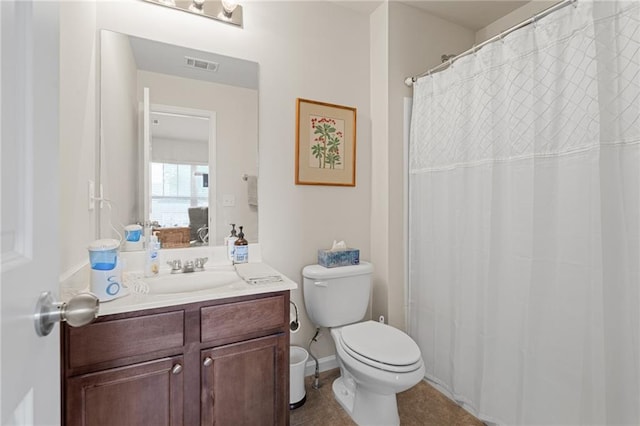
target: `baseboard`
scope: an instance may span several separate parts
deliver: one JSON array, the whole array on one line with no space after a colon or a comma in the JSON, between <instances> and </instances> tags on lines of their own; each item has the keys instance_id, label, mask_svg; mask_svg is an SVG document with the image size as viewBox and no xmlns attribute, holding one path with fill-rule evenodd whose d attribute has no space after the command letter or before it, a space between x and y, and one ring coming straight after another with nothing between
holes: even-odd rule
<instances>
[{"instance_id":1,"label":"baseboard","mask_svg":"<svg viewBox=\"0 0 640 426\"><path fill-rule=\"evenodd\" d=\"M318 359L319 371L322 372L337 368L338 368L338 363L335 355L328 356ZM314 359L310 357L305 366L305 376L311 376L315 374L315 367L316 367Z\"/></svg>"}]
</instances>

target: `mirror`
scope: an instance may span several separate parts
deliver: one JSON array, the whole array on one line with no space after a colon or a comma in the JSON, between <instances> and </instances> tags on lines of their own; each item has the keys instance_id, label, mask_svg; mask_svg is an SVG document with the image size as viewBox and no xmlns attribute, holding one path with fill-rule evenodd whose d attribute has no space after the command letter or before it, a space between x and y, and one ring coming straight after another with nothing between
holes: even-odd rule
<instances>
[{"instance_id":1,"label":"mirror","mask_svg":"<svg viewBox=\"0 0 640 426\"><path fill-rule=\"evenodd\" d=\"M258 242L258 207L257 190L258 168L258 63L159 42L101 29L100 40L100 179L107 208L101 209L100 238L117 237L124 225L135 223L151 223L164 234L163 248L204 245L222 245L231 228L229 224L243 225L248 242Z\"/></svg>"}]
</instances>

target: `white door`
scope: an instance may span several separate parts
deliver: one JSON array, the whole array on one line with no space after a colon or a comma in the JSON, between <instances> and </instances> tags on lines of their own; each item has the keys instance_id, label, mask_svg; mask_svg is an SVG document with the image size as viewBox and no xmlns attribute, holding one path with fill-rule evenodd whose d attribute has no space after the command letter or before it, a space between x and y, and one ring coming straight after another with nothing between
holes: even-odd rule
<instances>
[{"instance_id":1,"label":"white door","mask_svg":"<svg viewBox=\"0 0 640 426\"><path fill-rule=\"evenodd\" d=\"M52 425L60 423L60 393L59 328L55 327L48 337L38 337L35 330L33 314L40 292L51 289L57 296L59 284L58 157L59 14L57 2L24 0L1 0L0 5L1 114L0 118L1 198L0 365L0 420L2 425Z\"/></svg>"}]
</instances>

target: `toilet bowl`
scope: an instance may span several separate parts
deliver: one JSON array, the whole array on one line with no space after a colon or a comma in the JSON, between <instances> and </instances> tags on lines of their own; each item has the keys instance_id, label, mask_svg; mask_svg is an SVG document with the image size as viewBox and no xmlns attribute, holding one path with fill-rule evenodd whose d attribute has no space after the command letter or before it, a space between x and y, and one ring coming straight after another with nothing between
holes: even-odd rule
<instances>
[{"instance_id":1,"label":"toilet bowl","mask_svg":"<svg viewBox=\"0 0 640 426\"><path fill-rule=\"evenodd\" d=\"M420 351L416 343L405 333L388 325L372 321L357 322L364 318L369 301L372 268L370 264L363 262L359 265L327 269L316 264L303 268L305 305L311 319L316 325L330 328L336 349L336 355L342 375L333 382L334 397L358 425L399 425L396 394L410 388L424 378L425 370Z\"/></svg>"},{"instance_id":2,"label":"toilet bowl","mask_svg":"<svg viewBox=\"0 0 640 426\"><path fill-rule=\"evenodd\" d=\"M340 404L359 425L399 425L397 405L396 394L412 387L424 377L425 369L418 347L409 336L390 326L372 321L367 321L343 327L331 329L341 370L341 376L333 384L334 395Z\"/></svg>"}]
</instances>

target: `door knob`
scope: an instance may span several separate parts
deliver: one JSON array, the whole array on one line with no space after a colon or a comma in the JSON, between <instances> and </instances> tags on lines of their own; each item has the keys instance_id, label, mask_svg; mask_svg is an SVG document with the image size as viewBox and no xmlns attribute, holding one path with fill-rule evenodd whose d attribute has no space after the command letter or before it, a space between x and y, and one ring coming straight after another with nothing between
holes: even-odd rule
<instances>
[{"instance_id":1,"label":"door knob","mask_svg":"<svg viewBox=\"0 0 640 426\"><path fill-rule=\"evenodd\" d=\"M93 294L87 293L82 293L75 296L67 302L55 302L51 292L43 292L38 299L34 316L36 333L40 336L47 336L51 331L56 322L65 321L72 327L79 327L91 323L97 316L99 309L99 300Z\"/></svg>"}]
</instances>

